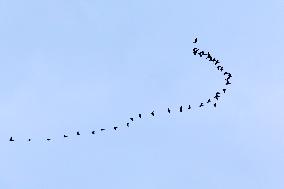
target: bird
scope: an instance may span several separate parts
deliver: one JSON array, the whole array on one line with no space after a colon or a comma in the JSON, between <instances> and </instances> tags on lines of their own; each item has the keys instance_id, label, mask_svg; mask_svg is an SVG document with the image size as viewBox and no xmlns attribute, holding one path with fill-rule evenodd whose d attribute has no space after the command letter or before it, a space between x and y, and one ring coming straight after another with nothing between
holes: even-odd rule
<instances>
[{"instance_id":1,"label":"bird","mask_svg":"<svg viewBox=\"0 0 284 189\"><path fill-rule=\"evenodd\" d=\"M92 131L93 136L95 133L95 131Z\"/></svg>"},{"instance_id":2,"label":"bird","mask_svg":"<svg viewBox=\"0 0 284 189\"><path fill-rule=\"evenodd\" d=\"M151 112L151 115L154 116L154 112L155 111Z\"/></svg>"},{"instance_id":3,"label":"bird","mask_svg":"<svg viewBox=\"0 0 284 189\"><path fill-rule=\"evenodd\" d=\"M172 112L171 111L168 107L168 113Z\"/></svg>"},{"instance_id":4,"label":"bird","mask_svg":"<svg viewBox=\"0 0 284 189\"><path fill-rule=\"evenodd\" d=\"M31 140L32 139L28 139L29 143Z\"/></svg>"},{"instance_id":5,"label":"bird","mask_svg":"<svg viewBox=\"0 0 284 189\"><path fill-rule=\"evenodd\" d=\"M226 91L226 89L223 89L224 94Z\"/></svg>"},{"instance_id":6,"label":"bird","mask_svg":"<svg viewBox=\"0 0 284 189\"><path fill-rule=\"evenodd\" d=\"M216 95L214 98L217 100L218 100L220 96Z\"/></svg>"},{"instance_id":7,"label":"bird","mask_svg":"<svg viewBox=\"0 0 284 189\"><path fill-rule=\"evenodd\" d=\"M127 127L129 127L129 123L127 123Z\"/></svg>"},{"instance_id":8,"label":"bird","mask_svg":"<svg viewBox=\"0 0 284 189\"><path fill-rule=\"evenodd\" d=\"M212 57L208 51L208 53L206 59L210 58L208 59L212 61L213 60Z\"/></svg>"},{"instance_id":9,"label":"bird","mask_svg":"<svg viewBox=\"0 0 284 189\"><path fill-rule=\"evenodd\" d=\"M77 131L77 135L80 135L79 131L78 133Z\"/></svg>"},{"instance_id":10,"label":"bird","mask_svg":"<svg viewBox=\"0 0 284 189\"><path fill-rule=\"evenodd\" d=\"M220 64L219 60L216 60L215 64L216 66L219 62Z\"/></svg>"},{"instance_id":11,"label":"bird","mask_svg":"<svg viewBox=\"0 0 284 189\"><path fill-rule=\"evenodd\" d=\"M188 109L191 109L191 105L189 105Z\"/></svg>"},{"instance_id":12,"label":"bird","mask_svg":"<svg viewBox=\"0 0 284 189\"><path fill-rule=\"evenodd\" d=\"M208 99L207 103L210 103L211 101L211 99Z\"/></svg>"},{"instance_id":13,"label":"bird","mask_svg":"<svg viewBox=\"0 0 284 189\"><path fill-rule=\"evenodd\" d=\"M226 85L230 85L231 84L227 79Z\"/></svg>"},{"instance_id":14,"label":"bird","mask_svg":"<svg viewBox=\"0 0 284 189\"><path fill-rule=\"evenodd\" d=\"M47 141L50 141L52 139L48 138Z\"/></svg>"},{"instance_id":15,"label":"bird","mask_svg":"<svg viewBox=\"0 0 284 189\"><path fill-rule=\"evenodd\" d=\"M9 141L14 141L12 137L11 136Z\"/></svg>"},{"instance_id":16,"label":"bird","mask_svg":"<svg viewBox=\"0 0 284 189\"><path fill-rule=\"evenodd\" d=\"M217 66L217 69L220 70L221 66Z\"/></svg>"},{"instance_id":17,"label":"bird","mask_svg":"<svg viewBox=\"0 0 284 189\"><path fill-rule=\"evenodd\" d=\"M180 112L182 112L182 106L180 106Z\"/></svg>"},{"instance_id":18,"label":"bird","mask_svg":"<svg viewBox=\"0 0 284 189\"><path fill-rule=\"evenodd\" d=\"M197 39L196 37L193 43L197 43Z\"/></svg>"},{"instance_id":19,"label":"bird","mask_svg":"<svg viewBox=\"0 0 284 189\"><path fill-rule=\"evenodd\" d=\"M224 75L228 75L228 79L230 79L232 77L231 73L225 72Z\"/></svg>"},{"instance_id":20,"label":"bird","mask_svg":"<svg viewBox=\"0 0 284 189\"><path fill-rule=\"evenodd\" d=\"M105 131L105 129L100 129L101 131Z\"/></svg>"},{"instance_id":21,"label":"bird","mask_svg":"<svg viewBox=\"0 0 284 189\"><path fill-rule=\"evenodd\" d=\"M141 116L143 115L139 114L139 118L143 117Z\"/></svg>"},{"instance_id":22,"label":"bird","mask_svg":"<svg viewBox=\"0 0 284 189\"><path fill-rule=\"evenodd\" d=\"M114 130L117 130L118 127L114 127Z\"/></svg>"},{"instance_id":23,"label":"bird","mask_svg":"<svg viewBox=\"0 0 284 189\"><path fill-rule=\"evenodd\" d=\"M204 106L202 102L199 107L200 107Z\"/></svg>"},{"instance_id":24,"label":"bird","mask_svg":"<svg viewBox=\"0 0 284 189\"><path fill-rule=\"evenodd\" d=\"M221 67L220 69L221 73L223 71L223 67Z\"/></svg>"},{"instance_id":25,"label":"bird","mask_svg":"<svg viewBox=\"0 0 284 189\"><path fill-rule=\"evenodd\" d=\"M214 103L214 107L216 107L216 103Z\"/></svg>"},{"instance_id":26,"label":"bird","mask_svg":"<svg viewBox=\"0 0 284 189\"><path fill-rule=\"evenodd\" d=\"M129 119L132 121L134 121L134 119L132 118Z\"/></svg>"},{"instance_id":27,"label":"bird","mask_svg":"<svg viewBox=\"0 0 284 189\"><path fill-rule=\"evenodd\" d=\"M196 55L199 50L198 48L194 48L193 50L193 54Z\"/></svg>"},{"instance_id":28,"label":"bird","mask_svg":"<svg viewBox=\"0 0 284 189\"><path fill-rule=\"evenodd\" d=\"M67 138L69 136L65 135L64 134L64 138Z\"/></svg>"}]
</instances>

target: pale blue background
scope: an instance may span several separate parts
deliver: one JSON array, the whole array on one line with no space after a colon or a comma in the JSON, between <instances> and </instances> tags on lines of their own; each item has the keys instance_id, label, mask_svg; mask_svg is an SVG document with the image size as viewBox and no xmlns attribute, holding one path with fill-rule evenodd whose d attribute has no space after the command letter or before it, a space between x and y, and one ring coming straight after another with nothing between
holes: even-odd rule
<instances>
[{"instance_id":1,"label":"pale blue background","mask_svg":"<svg viewBox=\"0 0 284 189\"><path fill-rule=\"evenodd\" d=\"M112 0L97 1L85 0L50 0L46 1L26 0L0 0L0 138L0 189L53 189L57 188L144 189L209 189L284 189L284 123L283 119L284 75L283 48L284 38L284 0L250 1L243 0L229 1L144 0L140 1L122 0L118 1ZM221 60L226 70L233 74L232 84L216 110L209 106L205 111L195 110L178 114L178 106L190 104L196 106L223 87L224 77L211 65L192 54L192 41L196 36L199 40L198 46L202 49L210 51ZM137 117L137 113L143 113L143 120L139 120L130 128L122 127L116 132L109 130L114 126L122 126L131 115ZM90 135L91 129L108 128L107 132ZM169 105L174 111L170 117L166 111ZM16 140L13 144L8 141L11 134ZM153 109L157 115L154 119L149 114ZM48 143L42 139L52 137L53 141ZM63 139L62 134L68 134L71 138ZM81 132L82 136L74 136L77 130ZM25 141L32 136L31 144Z\"/></svg>"}]
</instances>

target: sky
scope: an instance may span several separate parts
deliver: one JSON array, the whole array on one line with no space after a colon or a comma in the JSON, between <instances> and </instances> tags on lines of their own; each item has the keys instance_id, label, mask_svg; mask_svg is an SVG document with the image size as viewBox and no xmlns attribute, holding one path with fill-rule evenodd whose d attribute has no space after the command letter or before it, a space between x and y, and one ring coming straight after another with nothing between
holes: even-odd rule
<instances>
[{"instance_id":1,"label":"sky","mask_svg":"<svg viewBox=\"0 0 284 189\"><path fill-rule=\"evenodd\" d=\"M284 75L284 64L281 56L284 51L283 23L284 15L284 0L258 1L225 1L145 0L141 1L121 0L92 1L88 0L58 0L38 1L0 0L0 150L0 188L11 189L98 188L105 189L170 189L174 188L217 189L269 189L284 189L284 123L283 119ZM203 108L198 108L199 102L204 102L224 87L224 76L211 64L206 60L193 55L192 48L197 47L212 54L220 60L225 70L232 74L231 84L218 102L217 108L207 105ZM185 107L190 104L194 108L178 112L181 105ZM128 127L124 125L133 116L135 121ZM195 37L199 38L197 44L192 43ZM166 112L169 106L172 111L171 115ZM142 119L138 119L138 113L142 113ZM106 132L98 132L102 128L106 128ZM96 135L90 135L92 130L96 131ZM81 135L76 137L76 131L80 131ZM12 135L15 142L8 141ZM155 117L151 116L151 111L155 111ZM118 127L117 131L112 130L114 126ZM64 133L70 137L63 138ZM27 143L28 137L33 140Z\"/></svg>"}]
</instances>

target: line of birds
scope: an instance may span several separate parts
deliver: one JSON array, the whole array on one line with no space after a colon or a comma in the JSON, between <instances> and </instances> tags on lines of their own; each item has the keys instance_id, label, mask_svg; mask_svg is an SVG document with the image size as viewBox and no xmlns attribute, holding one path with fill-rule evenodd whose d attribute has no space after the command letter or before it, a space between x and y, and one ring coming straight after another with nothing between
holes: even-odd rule
<instances>
[{"instance_id":1,"label":"line of birds","mask_svg":"<svg viewBox=\"0 0 284 189\"><path fill-rule=\"evenodd\" d=\"M220 61L212 57L209 52L205 53L206 52L202 51L198 53L199 49L197 48L193 48L193 54L196 55L198 54L201 58L203 55L207 55L207 60L208 58L209 62L213 62L216 65L220 63ZM231 84L229 81L230 77L231 79L232 77L231 73L227 72L224 72L224 75L227 76L225 85L227 85ZM217 99L215 100L218 101L220 97L221 93L217 91L213 99ZM224 66L217 66L217 69L222 72L224 68L222 67ZM205 104L213 103L210 97ZM198 107L201 108L203 107L205 103L203 102L202 101ZM180 106L179 108L179 112L183 112L183 106ZM153 117L156 115L154 110L150 113ZM117 131L119 127L118 126L114 126L116 127L113 127L113 130ZM167 111L169 114L173 111L169 108L168 107ZM134 122L134 117L131 117L129 118L131 122ZM225 94L227 89L225 88L222 89L223 93L224 94ZM12 141L16 141L11 136L9 141L14 142ZM190 110L192 109L191 105L188 105L187 109ZM130 122L127 122L125 126L130 127ZM97 132L94 130L90 132L93 135ZM216 108L217 107L217 103L216 102L212 105ZM141 120L142 118L142 114L138 114L138 116ZM79 136L81 135L79 131L78 132L77 130L76 135ZM106 130L107 129L101 128L100 131L102 132ZM63 136L64 138L68 138L69 136L64 134ZM197 39L196 37L193 43L197 43ZM46 141L51 141L51 138L47 138ZM28 142L31 142L31 140L29 137Z\"/></svg>"}]
</instances>

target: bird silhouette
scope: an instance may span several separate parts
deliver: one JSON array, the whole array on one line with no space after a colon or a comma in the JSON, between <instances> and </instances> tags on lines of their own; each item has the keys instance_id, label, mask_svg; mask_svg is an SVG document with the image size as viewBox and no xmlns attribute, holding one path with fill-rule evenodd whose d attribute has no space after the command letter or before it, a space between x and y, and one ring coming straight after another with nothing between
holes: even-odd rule
<instances>
[{"instance_id":1,"label":"bird silhouette","mask_svg":"<svg viewBox=\"0 0 284 189\"><path fill-rule=\"evenodd\" d=\"M201 58L203 55L208 55L204 53L206 52L202 51L198 53Z\"/></svg>"},{"instance_id":2,"label":"bird silhouette","mask_svg":"<svg viewBox=\"0 0 284 189\"><path fill-rule=\"evenodd\" d=\"M11 136L9 141L14 141L12 137Z\"/></svg>"},{"instance_id":3,"label":"bird silhouette","mask_svg":"<svg viewBox=\"0 0 284 189\"><path fill-rule=\"evenodd\" d=\"M69 136L65 135L64 134L64 138L67 138Z\"/></svg>"},{"instance_id":4,"label":"bird silhouette","mask_svg":"<svg viewBox=\"0 0 284 189\"><path fill-rule=\"evenodd\" d=\"M217 100L218 100L220 96L220 92L217 92L214 98Z\"/></svg>"},{"instance_id":5,"label":"bird silhouette","mask_svg":"<svg viewBox=\"0 0 284 189\"><path fill-rule=\"evenodd\" d=\"M191 105L189 105L188 109L191 109Z\"/></svg>"},{"instance_id":6,"label":"bird silhouette","mask_svg":"<svg viewBox=\"0 0 284 189\"><path fill-rule=\"evenodd\" d=\"M214 103L214 107L216 107L216 103Z\"/></svg>"},{"instance_id":7,"label":"bird silhouette","mask_svg":"<svg viewBox=\"0 0 284 189\"><path fill-rule=\"evenodd\" d=\"M207 103L210 103L211 101L211 99L208 99Z\"/></svg>"},{"instance_id":8,"label":"bird silhouette","mask_svg":"<svg viewBox=\"0 0 284 189\"><path fill-rule=\"evenodd\" d=\"M230 79L232 77L231 73L225 72L224 75L228 75L228 78L226 79Z\"/></svg>"},{"instance_id":9,"label":"bird silhouette","mask_svg":"<svg viewBox=\"0 0 284 189\"><path fill-rule=\"evenodd\" d=\"M129 119L132 121L134 121L134 119L132 118Z\"/></svg>"},{"instance_id":10,"label":"bird silhouette","mask_svg":"<svg viewBox=\"0 0 284 189\"><path fill-rule=\"evenodd\" d=\"M202 102L199 107L200 107L204 106Z\"/></svg>"},{"instance_id":11,"label":"bird silhouette","mask_svg":"<svg viewBox=\"0 0 284 189\"><path fill-rule=\"evenodd\" d=\"M50 141L52 139L48 138L47 141Z\"/></svg>"},{"instance_id":12,"label":"bird silhouette","mask_svg":"<svg viewBox=\"0 0 284 189\"><path fill-rule=\"evenodd\" d=\"M143 117L141 116L143 115L139 114L139 118Z\"/></svg>"},{"instance_id":13,"label":"bird silhouette","mask_svg":"<svg viewBox=\"0 0 284 189\"><path fill-rule=\"evenodd\" d=\"M223 89L224 94L226 91L226 89Z\"/></svg>"},{"instance_id":14,"label":"bird silhouette","mask_svg":"<svg viewBox=\"0 0 284 189\"><path fill-rule=\"evenodd\" d=\"M217 69L220 70L221 66L217 66Z\"/></svg>"},{"instance_id":15,"label":"bird silhouette","mask_svg":"<svg viewBox=\"0 0 284 189\"><path fill-rule=\"evenodd\" d=\"M118 127L114 127L114 130L117 130Z\"/></svg>"},{"instance_id":16,"label":"bird silhouette","mask_svg":"<svg viewBox=\"0 0 284 189\"><path fill-rule=\"evenodd\" d=\"M197 43L197 39L196 37L193 43Z\"/></svg>"},{"instance_id":17,"label":"bird silhouette","mask_svg":"<svg viewBox=\"0 0 284 189\"><path fill-rule=\"evenodd\" d=\"M105 131L107 129L100 129L101 131Z\"/></svg>"},{"instance_id":18,"label":"bird silhouette","mask_svg":"<svg viewBox=\"0 0 284 189\"><path fill-rule=\"evenodd\" d=\"M224 68L222 66L220 69L221 73L222 72Z\"/></svg>"},{"instance_id":19,"label":"bird silhouette","mask_svg":"<svg viewBox=\"0 0 284 189\"><path fill-rule=\"evenodd\" d=\"M151 112L151 115L154 116L154 112L155 111Z\"/></svg>"},{"instance_id":20,"label":"bird silhouette","mask_svg":"<svg viewBox=\"0 0 284 189\"><path fill-rule=\"evenodd\" d=\"M216 60L215 65L219 64L220 63L219 60Z\"/></svg>"},{"instance_id":21,"label":"bird silhouette","mask_svg":"<svg viewBox=\"0 0 284 189\"><path fill-rule=\"evenodd\" d=\"M129 123L127 123L127 127L129 127Z\"/></svg>"},{"instance_id":22,"label":"bird silhouette","mask_svg":"<svg viewBox=\"0 0 284 189\"><path fill-rule=\"evenodd\" d=\"M226 85L232 84L229 82L229 79L226 79Z\"/></svg>"},{"instance_id":23,"label":"bird silhouette","mask_svg":"<svg viewBox=\"0 0 284 189\"><path fill-rule=\"evenodd\" d=\"M78 133L77 131L77 135L80 135L79 131Z\"/></svg>"},{"instance_id":24,"label":"bird silhouette","mask_svg":"<svg viewBox=\"0 0 284 189\"><path fill-rule=\"evenodd\" d=\"M168 113L172 112L171 111L168 107Z\"/></svg>"},{"instance_id":25,"label":"bird silhouette","mask_svg":"<svg viewBox=\"0 0 284 189\"><path fill-rule=\"evenodd\" d=\"M93 136L95 133L95 131L92 131Z\"/></svg>"},{"instance_id":26,"label":"bird silhouette","mask_svg":"<svg viewBox=\"0 0 284 189\"><path fill-rule=\"evenodd\" d=\"M212 61L213 60L212 57L208 51L206 59L207 59L209 58L209 62L211 60Z\"/></svg>"},{"instance_id":27,"label":"bird silhouette","mask_svg":"<svg viewBox=\"0 0 284 189\"><path fill-rule=\"evenodd\" d=\"M29 143L31 140L32 139L28 139Z\"/></svg>"},{"instance_id":28,"label":"bird silhouette","mask_svg":"<svg viewBox=\"0 0 284 189\"><path fill-rule=\"evenodd\" d=\"M180 112L182 112L182 106L180 106Z\"/></svg>"}]
</instances>

